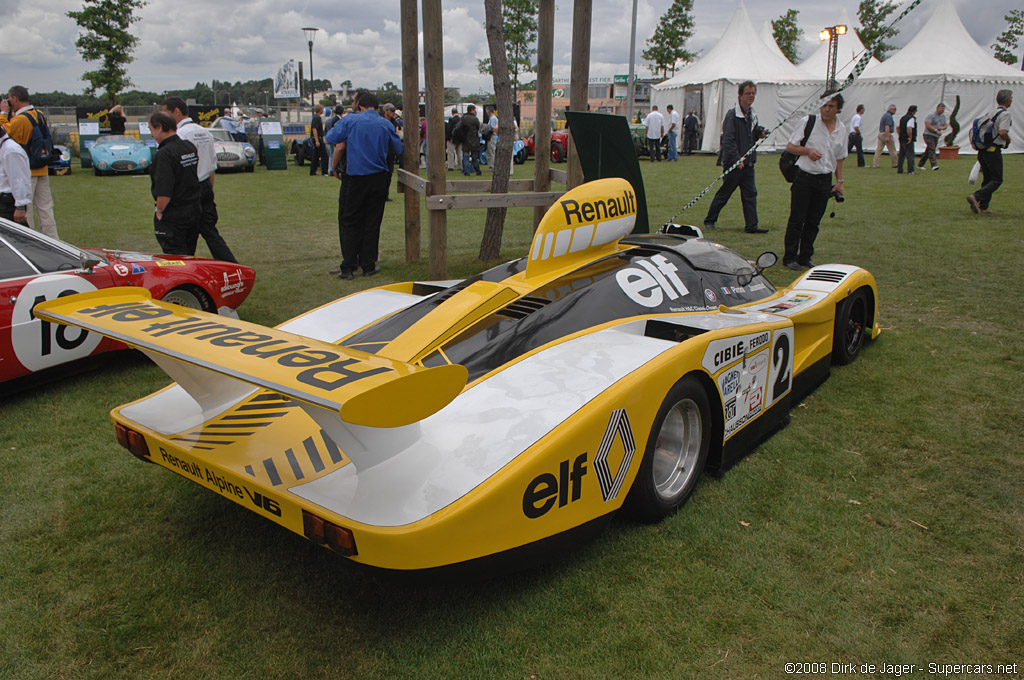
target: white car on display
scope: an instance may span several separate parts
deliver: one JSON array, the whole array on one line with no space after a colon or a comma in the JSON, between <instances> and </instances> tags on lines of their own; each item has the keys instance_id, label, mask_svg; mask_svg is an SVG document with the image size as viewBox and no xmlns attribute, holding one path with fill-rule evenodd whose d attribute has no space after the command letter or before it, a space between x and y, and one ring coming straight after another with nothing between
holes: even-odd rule
<instances>
[{"instance_id":1,"label":"white car on display","mask_svg":"<svg viewBox=\"0 0 1024 680\"><path fill-rule=\"evenodd\" d=\"M257 153L255 148L249 143L235 141L228 130L220 128L209 128L210 133L214 136L217 159L217 170L244 170L248 172L254 171Z\"/></svg>"}]
</instances>

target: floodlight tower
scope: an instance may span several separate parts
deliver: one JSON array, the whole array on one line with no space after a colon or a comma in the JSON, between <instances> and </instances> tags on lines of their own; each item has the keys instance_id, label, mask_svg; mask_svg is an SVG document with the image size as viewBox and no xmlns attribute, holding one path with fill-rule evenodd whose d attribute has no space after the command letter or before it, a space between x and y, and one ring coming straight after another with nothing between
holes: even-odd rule
<instances>
[{"instance_id":1,"label":"floodlight tower","mask_svg":"<svg viewBox=\"0 0 1024 680\"><path fill-rule=\"evenodd\" d=\"M829 40L826 80L826 86L825 95L832 94L838 90L838 83L836 78L838 47L838 36L843 35L847 32L847 26L843 25L838 25L824 28L818 35L822 41Z\"/></svg>"},{"instance_id":2,"label":"floodlight tower","mask_svg":"<svg viewBox=\"0 0 1024 680\"><path fill-rule=\"evenodd\" d=\"M311 84L310 99L311 107L315 106L314 100L315 87L313 75L313 57L312 52L315 35L319 29L315 27L306 27L301 29L304 33L307 40L309 52L309 72Z\"/></svg>"}]
</instances>

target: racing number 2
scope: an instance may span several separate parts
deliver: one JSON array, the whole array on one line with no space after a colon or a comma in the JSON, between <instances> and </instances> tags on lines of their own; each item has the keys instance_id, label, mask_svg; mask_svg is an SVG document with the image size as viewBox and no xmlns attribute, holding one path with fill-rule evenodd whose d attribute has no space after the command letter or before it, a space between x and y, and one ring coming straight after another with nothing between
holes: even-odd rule
<instances>
[{"instance_id":1,"label":"racing number 2","mask_svg":"<svg viewBox=\"0 0 1024 680\"><path fill-rule=\"evenodd\" d=\"M772 350L773 371L776 376L773 385L772 403L787 392L790 388L791 376L791 363L790 356L791 352L790 337L786 333L777 332L775 343Z\"/></svg>"},{"instance_id":2,"label":"racing number 2","mask_svg":"<svg viewBox=\"0 0 1024 680\"><path fill-rule=\"evenodd\" d=\"M39 318L41 330L40 356L49 356L53 350L52 344L55 340L60 349L67 351L77 348L84 342L89 332L84 329L74 329L68 326L60 325L53 332L51 323ZM36 297L33 303L33 308L38 304L46 301L46 296L41 295ZM63 297L80 292L73 290L63 290L57 297ZM77 331L77 337L68 338L69 331Z\"/></svg>"}]
</instances>

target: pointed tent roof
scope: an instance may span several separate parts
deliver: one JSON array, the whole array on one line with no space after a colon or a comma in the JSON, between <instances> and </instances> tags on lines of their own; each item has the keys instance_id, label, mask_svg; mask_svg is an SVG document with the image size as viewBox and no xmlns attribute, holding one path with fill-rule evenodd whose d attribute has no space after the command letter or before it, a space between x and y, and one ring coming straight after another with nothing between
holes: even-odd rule
<instances>
[{"instance_id":1,"label":"pointed tent roof","mask_svg":"<svg viewBox=\"0 0 1024 680\"><path fill-rule=\"evenodd\" d=\"M941 74L966 80L980 80L1021 81L1022 72L995 59L990 52L978 44L966 30L951 0L938 0L932 16L913 39L902 49L887 60L865 70L862 77L887 79L895 82L913 80L918 77Z\"/></svg>"},{"instance_id":2,"label":"pointed tent roof","mask_svg":"<svg viewBox=\"0 0 1024 680\"><path fill-rule=\"evenodd\" d=\"M837 80L842 81L852 72L865 51L865 47L856 32L845 8L841 12L836 25L844 25L848 27L847 33L839 38L837 58ZM800 67L813 77L824 79L828 63L828 41L823 41L819 46L809 57L800 63ZM868 64L868 68L882 63L872 56Z\"/></svg>"},{"instance_id":3,"label":"pointed tent roof","mask_svg":"<svg viewBox=\"0 0 1024 680\"><path fill-rule=\"evenodd\" d=\"M654 86L657 90L691 84L711 82L724 79L739 82L746 80L757 82L805 82L812 79L802 70L788 61L776 46L774 51L764 42L752 24L743 1L739 0L731 21L720 39L702 58L684 68L672 78Z\"/></svg>"},{"instance_id":4,"label":"pointed tent roof","mask_svg":"<svg viewBox=\"0 0 1024 680\"><path fill-rule=\"evenodd\" d=\"M782 51L774 37L774 32L770 21L766 20L763 24L760 31L760 37L771 50L782 56L788 61L789 60Z\"/></svg>"}]
</instances>

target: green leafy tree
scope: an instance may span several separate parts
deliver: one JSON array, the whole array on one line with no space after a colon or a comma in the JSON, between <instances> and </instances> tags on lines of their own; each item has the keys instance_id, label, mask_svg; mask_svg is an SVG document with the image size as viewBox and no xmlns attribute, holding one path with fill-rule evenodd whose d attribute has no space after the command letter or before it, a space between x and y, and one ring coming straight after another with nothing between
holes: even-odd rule
<instances>
[{"instance_id":1,"label":"green leafy tree","mask_svg":"<svg viewBox=\"0 0 1024 680\"><path fill-rule=\"evenodd\" d=\"M674 75L679 61L688 62L694 58L695 54L685 49L686 41L693 36L694 22L692 13L694 0L673 0L672 4L662 18L652 37L646 41L647 48L642 52L642 56L652 67L652 72L656 73L660 71L663 77L667 77L670 70Z\"/></svg>"},{"instance_id":2,"label":"green leafy tree","mask_svg":"<svg viewBox=\"0 0 1024 680\"><path fill-rule=\"evenodd\" d=\"M787 13L772 21L773 36L779 48L791 63L796 63L799 57L798 50L799 43L804 31L798 26L797 21L799 10L789 9Z\"/></svg>"},{"instance_id":3,"label":"green leafy tree","mask_svg":"<svg viewBox=\"0 0 1024 680\"><path fill-rule=\"evenodd\" d=\"M898 7L897 3L886 0L861 0L858 7L857 13L861 26L856 32L861 41L874 57L883 62L888 53L895 49L895 46L885 41L898 35L898 29L885 25L886 20Z\"/></svg>"},{"instance_id":4,"label":"green leafy tree","mask_svg":"<svg viewBox=\"0 0 1024 680\"><path fill-rule=\"evenodd\" d=\"M995 58L1009 65L1015 65L1019 59L1015 53L1018 47L1020 37L1024 32L1024 10L1014 9L1004 17L1008 24L1006 30L997 38L995 43L991 46L994 51Z\"/></svg>"},{"instance_id":5,"label":"green leafy tree","mask_svg":"<svg viewBox=\"0 0 1024 680\"><path fill-rule=\"evenodd\" d=\"M84 61L101 61L100 68L84 73L81 79L90 83L84 93L93 96L99 88L105 91L104 97L109 104L115 103L120 92L132 84L127 75L127 67L133 59L132 52L139 40L127 30L138 17L134 13L146 5L146 0L85 0L81 11L70 11L66 15L75 20L81 30L75 44Z\"/></svg>"},{"instance_id":6,"label":"green leafy tree","mask_svg":"<svg viewBox=\"0 0 1024 680\"><path fill-rule=\"evenodd\" d=\"M397 108L401 109L403 105L403 97L402 92L392 81L387 81L377 88L376 92L380 105L389 103L394 104Z\"/></svg>"},{"instance_id":7,"label":"green leafy tree","mask_svg":"<svg viewBox=\"0 0 1024 680\"><path fill-rule=\"evenodd\" d=\"M536 68L535 57L538 25L537 17L539 4L538 0L505 0L501 3L502 25L508 71L513 93L513 101L522 85L519 76L534 72ZM480 73L492 74L491 58L478 60L478 69Z\"/></svg>"}]
</instances>

